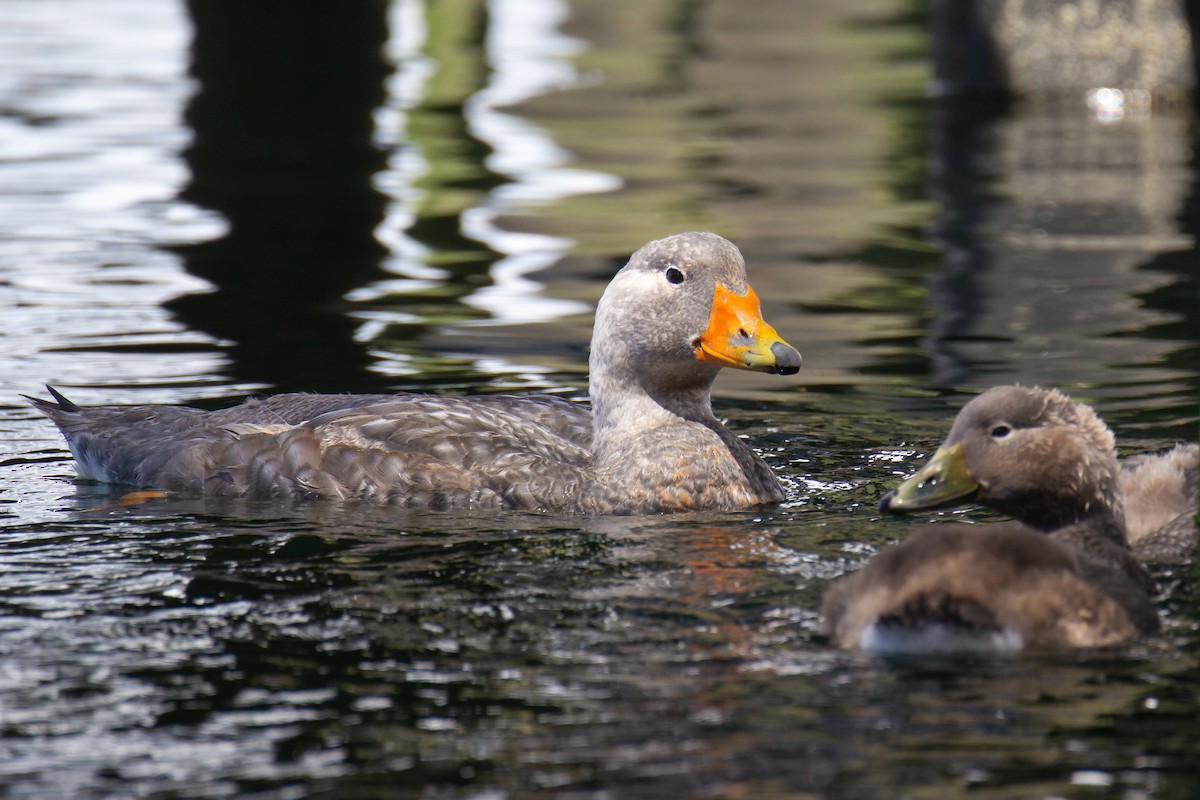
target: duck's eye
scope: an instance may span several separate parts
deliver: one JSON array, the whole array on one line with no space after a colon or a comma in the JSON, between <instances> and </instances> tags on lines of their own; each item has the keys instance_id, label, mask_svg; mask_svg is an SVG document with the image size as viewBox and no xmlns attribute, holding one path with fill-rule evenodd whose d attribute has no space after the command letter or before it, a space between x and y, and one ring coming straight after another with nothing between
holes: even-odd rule
<instances>
[{"instance_id":1,"label":"duck's eye","mask_svg":"<svg viewBox=\"0 0 1200 800\"><path fill-rule=\"evenodd\" d=\"M676 285L680 284L685 280L685 276L683 272L677 268L672 266L666 269L665 276L668 282Z\"/></svg>"},{"instance_id":2,"label":"duck's eye","mask_svg":"<svg viewBox=\"0 0 1200 800\"><path fill-rule=\"evenodd\" d=\"M999 439L1008 436L1011 432L1011 427L1004 424L1000 424L993 427L990 431L990 435L994 438Z\"/></svg>"}]
</instances>

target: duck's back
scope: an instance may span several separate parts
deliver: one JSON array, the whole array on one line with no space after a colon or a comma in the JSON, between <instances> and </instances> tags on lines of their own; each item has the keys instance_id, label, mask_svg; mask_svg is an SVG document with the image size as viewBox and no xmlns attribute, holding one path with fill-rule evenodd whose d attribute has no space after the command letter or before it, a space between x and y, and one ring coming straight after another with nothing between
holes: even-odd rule
<instances>
[{"instance_id":1,"label":"duck's back","mask_svg":"<svg viewBox=\"0 0 1200 800\"><path fill-rule=\"evenodd\" d=\"M388 395L291 395L280 395L211 413L177 406L77 407L59 396L60 404L40 402L38 406L60 426L76 459L81 477L158 489L237 496L357 499L436 507L472 505L552 509L565 492L575 496L581 471L587 467L591 449L591 416L587 408L556 397Z\"/></svg>"},{"instance_id":2,"label":"duck's back","mask_svg":"<svg viewBox=\"0 0 1200 800\"><path fill-rule=\"evenodd\" d=\"M1197 530L1194 519L1197 512L1197 483L1200 478L1200 444L1180 444L1165 453L1133 456L1122 461L1119 479L1123 499L1126 536L1135 553L1145 561L1160 563L1184 563L1195 554Z\"/></svg>"},{"instance_id":3,"label":"duck's back","mask_svg":"<svg viewBox=\"0 0 1200 800\"><path fill-rule=\"evenodd\" d=\"M681 419L627 436L617 434L601 464L593 452L593 418L589 407L554 396L319 395L297 394L278 395L211 412L181 406L78 406L55 392L56 403L32 399L59 426L75 458L79 476L104 482L163 490L237 497L352 500L431 508L488 507L570 513L659 513L691 509L730 510L782 500L783 492L771 469L743 441L719 425Z\"/></svg>"},{"instance_id":4,"label":"duck's back","mask_svg":"<svg viewBox=\"0 0 1200 800\"><path fill-rule=\"evenodd\" d=\"M984 526L934 525L920 530L873 558L864 568L837 581L825 596L822 611L827 631L840 647L912 652L936 650L1009 651L1027 648L1088 647L1120 644L1158 628L1157 615L1139 565L1115 552L1120 546L1097 539L1085 552L1072 538L1047 535L1018 524L995 523Z\"/></svg>"}]
</instances>

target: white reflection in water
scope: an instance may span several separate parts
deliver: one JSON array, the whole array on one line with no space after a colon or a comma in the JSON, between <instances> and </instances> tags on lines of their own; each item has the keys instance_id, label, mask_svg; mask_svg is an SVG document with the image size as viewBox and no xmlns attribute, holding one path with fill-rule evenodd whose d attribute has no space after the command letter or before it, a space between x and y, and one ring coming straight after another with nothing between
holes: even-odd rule
<instances>
[{"instance_id":1,"label":"white reflection in water","mask_svg":"<svg viewBox=\"0 0 1200 800\"><path fill-rule=\"evenodd\" d=\"M490 192L480 204L461 213L461 232L504 255L490 267L491 284L469 294L461 302L490 313L487 320L456 323L470 325L543 321L590 310L584 303L544 297L541 284L527 276L556 262L571 247L570 239L504 230L495 222L500 215L514 214L573 195L614 190L621 184L615 176L565 167L572 159L540 126L498 109L577 84L579 77L569 60L584 44L557 31L570 10L559 0L494 0L489 5L486 49L491 73L488 85L468 100L465 111L470 133L493 149L485 164L510 180ZM383 266L403 278L376 283L353 292L348 299L361 303L392 294L419 291L430 280L445 280L446 273L428 264L429 249L403 233L414 224L422 193L415 183L429 171L429 165L406 139L406 113L421 101L434 65L421 52L428 32L424 17L426 5L419 0L402 0L393 6L388 55L397 68L389 83L389 103L377 115L377 140L394 151L387 172L376 176L376 186L393 200L376 234L393 254ZM358 338L367 339L387 325L377 318L366 323Z\"/></svg>"},{"instance_id":2,"label":"white reflection in water","mask_svg":"<svg viewBox=\"0 0 1200 800\"><path fill-rule=\"evenodd\" d=\"M572 195L617 190L621 182L613 175L563 167L572 156L556 145L544 130L524 119L498 110L546 93L574 86L579 77L567 59L578 52L584 44L558 31L570 11L560 0L492 0L489 5L488 55L493 71L490 83L467 103L466 114L471 132L494 149L487 161L489 168L513 179L493 191L482 205L466 212L461 220L464 233L507 255L495 263L490 272L495 284L477 290L463 301L491 313L495 322L513 323L542 321L589 310L584 303L541 297L541 285L525 277L557 261L569 249L569 239L502 230L495 222L499 215L517 213L529 205L546 204Z\"/></svg>"},{"instance_id":3,"label":"white reflection in water","mask_svg":"<svg viewBox=\"0 0 1200 800\"><path fill-rule=\"evenodd\" d=\"M193 87L185 75L189 31L180 5L149 0L123 0L101 4L72 0L51 3L30 0L4 3L5 22L0 31L0 183L0 272L8 295L0 323L7 356L0 392L33 391L41 382L196 383L222 366L211 339L179 326L160 305L184 293L207 291L208 285L184 272L177 257L158 248L160 244L199 241L223 234L224 224L214 215L175 199L188 176L177 155L188 142L188 132L181 124L182 108ZM147 344L196 345L197 354L112 353L95 349ZM153 397L141 392L138 399L180 400L178 392L164 391ZM105 391L104 400L119 399Z\"/></svg>"},{"instance_id":4,"label":"white reflection in water","mask_svg":"<svg viewBox=\"0 0 1200 800\"><path fill-rule=\"evenodd\" d=\"M391 199L385 217L375 231L376 238L389 249L390 255L382 265L384 269L405 277L400 280L379 282L356 290L347 298L358 303L393 294L421 291L428 281L441 281L449 277L447 273L428 264L429 249L404 233L415 221L422 194L415 184L428 170L428 165L411 143L406 130L407 114L423 97L427 81L436 68L433 60L421 54L428 33L423 0L398 0L392 4L389 14L390 38L384 53L396 69L387 80L388 100L375 113L375 137L377 144L391 152L387 169L373 177L376 188ZM371 338L360 331L359 340Z\"/></svg>"}]
</instances>

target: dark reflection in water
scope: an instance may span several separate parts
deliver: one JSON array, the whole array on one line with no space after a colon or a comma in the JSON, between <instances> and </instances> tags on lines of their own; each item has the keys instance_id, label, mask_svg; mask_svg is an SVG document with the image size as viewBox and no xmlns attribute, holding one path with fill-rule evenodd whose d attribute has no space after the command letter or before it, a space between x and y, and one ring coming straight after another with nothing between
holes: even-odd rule
<instances>
[{"instance_id":1,"label":"dark reflection in water","mask_svg":"<svg viewBox=\"0 0 1200 800\"><path fill-rule=\"evenodd\" d=\"M192 176L181 197L222 214L230 228L220 239L178 248L188 271L215 284L213 293L183 295L167 305L188 326L229 342L230 379L280 390L356 390L384 383L367 369L371 360L364 344L355 340L356 321L347 315L346 293L384 275L379 265L386 251L373 234L385 215L386 198L372 185L373 177L386 167L387 154L374 143L374 113L386 99L384 82L392 70L382 56L388 34L386 1L366 0L339 8L335 25L325 3L279 0L247 4L232 15L224 5L200 1L187 3L194 28L191 73L199 84L185 114L195 138L183 156Z\"/></svg>"},{"instance_id":2,"label":"dark reflection in water","mask_svg":"<svg viewBox=\"0 0 1200 800\"><path fill-rule=\"evenodd\" d=\"M936 104L933 115L936 148L934 183L943 210L935 235L945 252L942 268L930 283L930 302L938 314L927 342L934 386L949 388L1023 382L1093 390L1119 409L1123 399L1146 407L1194 405L1200 368L1194 334L1200 325L1194 246L1200 220L1193 212L1197 178L1188 137L1189 116L1182 109L1106 122L1095 119L1076 104L1030 104L1012 108L962 100ZM1170 433L1185 437L1194 428L1191 422Z\"/></svg>"}]
</instances>

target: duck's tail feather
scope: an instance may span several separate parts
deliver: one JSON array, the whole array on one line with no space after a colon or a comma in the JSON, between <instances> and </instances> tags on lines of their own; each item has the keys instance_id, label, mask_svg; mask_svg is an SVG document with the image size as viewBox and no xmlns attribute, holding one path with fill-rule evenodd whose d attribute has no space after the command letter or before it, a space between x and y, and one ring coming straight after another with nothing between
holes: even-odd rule
<instances>
[{"instance_id":1,"label":"duck's tail feather","mask_svg":"<svg viewBox=\"0 0 1200 800\"><path fill-rule=\"evenodd\" d=\"M78 412L82 409L53 387L47 384L45 387L51 395L55 402L27 395L21 395L37 409L51 416L56 412L61 413L71 413Z\"/></svg>"}]
</instances>

